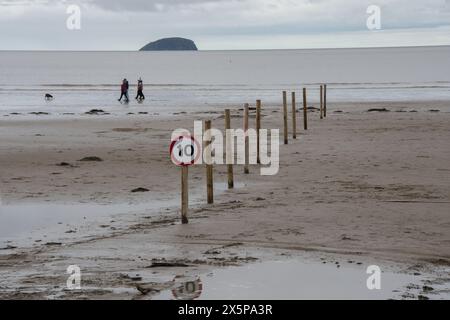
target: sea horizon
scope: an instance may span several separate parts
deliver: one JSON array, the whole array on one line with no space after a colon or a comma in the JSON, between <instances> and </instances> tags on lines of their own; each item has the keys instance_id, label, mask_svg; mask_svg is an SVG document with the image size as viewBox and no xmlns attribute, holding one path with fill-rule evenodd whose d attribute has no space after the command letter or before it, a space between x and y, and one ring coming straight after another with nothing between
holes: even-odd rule
<instances>
[{"instance_id":1,"label":"sea horizon","mask_svg":"<svg viewBox=\"0 0 450 320\"><path fill-rule=\"evenodd\" d=\"M450 47L450 44L444 44L442 45L422 45L378 46L366 46L344 47L322 47L300 48L270 48L248 49L213 49L183 50L166 50L144 51L139 50L141 49L131 50L85 50L81 49L73 50L51 49L0 49L0 52L107 52L105 53L112 52L172 52L176 53L177 52L181 53L186 52L236 52L270 51L303 51L326 50L344 50L367 49L393 49L416 48L431 48Z\"/></svg>"}]
</instances>

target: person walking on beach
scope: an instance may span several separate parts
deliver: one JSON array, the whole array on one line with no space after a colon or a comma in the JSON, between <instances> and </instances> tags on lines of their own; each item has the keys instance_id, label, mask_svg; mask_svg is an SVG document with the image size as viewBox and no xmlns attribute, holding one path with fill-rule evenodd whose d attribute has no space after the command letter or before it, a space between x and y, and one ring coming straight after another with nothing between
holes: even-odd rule
<instances>
[{"instance_id":1,"label":"person walking on beach","mask_svg":"<svg viewBox=\"0 0 450 320\"><path fill-rule=\"evenodd\" d=\"M128 102L129 100L128 92L129 86L127 79L123 79L123 81L121 87L121 95L118 101L121 101L124 96L125 98L125 102Z\"/></svg>"},{"instance_id":2,"label":"person walking on beach","mask_svg":"<svg viewBox=\"0 0 450 320\"><path fill-rule=\"evenodd\" d=\"M140 101L145 100L145 97L143 93L143 82L141 78L139 78L138 82L137 91L137 95L135 99Z\"/></svg>"}]
</instances>

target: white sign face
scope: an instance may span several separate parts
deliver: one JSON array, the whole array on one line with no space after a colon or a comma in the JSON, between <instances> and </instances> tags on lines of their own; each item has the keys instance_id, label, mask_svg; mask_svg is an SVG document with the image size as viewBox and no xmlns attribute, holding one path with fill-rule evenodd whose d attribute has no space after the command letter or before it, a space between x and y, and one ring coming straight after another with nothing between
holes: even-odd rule
<instances>
[{"instance_id":1,"label":"white sign face","mask_svg":"<svg viewBox=\"0 0 450 320\"><path fill-rule=\"evenodd\" d=\"M172 141L170 148L170 153L171 159L174 164L178 166L189 166L194 164L198 161L201 154L200 149L200 145L192 136L188 135L182 135Z\"/></svg>"}]
</instances>

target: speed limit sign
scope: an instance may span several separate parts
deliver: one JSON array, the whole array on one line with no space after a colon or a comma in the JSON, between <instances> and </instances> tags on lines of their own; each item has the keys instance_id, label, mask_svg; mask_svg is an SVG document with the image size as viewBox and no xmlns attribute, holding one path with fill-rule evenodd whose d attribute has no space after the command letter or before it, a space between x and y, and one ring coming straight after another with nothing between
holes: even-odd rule
<instances>
[{"instance_id":1,"label":"speed limit sign","mask_svg":"<svg viewBox=\"0 0 450 320\"><path fill-rule=\"evenodd\" d=\"M180 136L172 141L170 148L171 159L174 164L178 166L189 166L195 164L199 160L201 153L200 149L200 145L195 139L195 138L188 134Z\"/></svg>"},{"instance_id":2,"label":"speed limit sign","mask_svg":"<svg viewBox=\"0 0 450 320\"><path fill-rule=\"evenodd\" d=\"M197 163L200 158L201 152L201 148L199 143L195 139L195 138L188 134L184 134L179 136L172 141L170 147L170 156L173 163L181 168L181 208L182 224L187 224L188 222L188 175L188 167L192 165Z\"/></svg>"}]
</instances>

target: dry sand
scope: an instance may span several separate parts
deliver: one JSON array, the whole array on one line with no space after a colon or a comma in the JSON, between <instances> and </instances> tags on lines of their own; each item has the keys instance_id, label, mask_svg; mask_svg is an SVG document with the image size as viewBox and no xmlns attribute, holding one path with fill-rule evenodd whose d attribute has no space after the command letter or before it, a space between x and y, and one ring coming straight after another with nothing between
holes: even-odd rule
<instances>
[{"instance_id":1,"label":"dry sand","mask_svg":"<svg viewBox=\"0 0 450 320\"><path fill-rule=\"evenodd\" d=\"M212 108L202 113L190 113L161 117L150 115L67 115L58 119L43 115L32 118L17 115L0 118L0 166L1 196L3 204L28 203L129 203L131 211L135 204L149 203L149 209L128 219L115 219L98 234L80 234L53 244L37 239L33 246L7 249L15 242L4 243L0 255L0 298L135 298L143 295L135 289L136 281L126 276L135 273L164 277L173 274L173 268L147 268L154 262L182 263L190 265L176 272L188 274L251 261L303 256L311 252L311 259L372 261L385 265L396 264L409 272L434 272L439 281L448 283L449 277L444 275L450 264L450 102L410 102L406 103L354 103L329 105L328 118L320 120L317 112L310 112L309 131L303 131L299 112L299 139L280 146L280 170L277 176L260 176L258 167L250 167L251 175L243 175L243 167L235 166L237 189L217 193L214 206L205 205L205 171L203 166L191 167L190 184L194 204L190 208L190 225L180 226L178 208L180 181L180 170L172 164L168 155L169 136L174 128L193 129L193 120L212 119L214 127L223 128L222 108ZM83 284L91 289L78 293L64 290L67 265L80 265L84 271ZM280 106L264 106L263 128L281 128L282 118ZM222 189L226 181L226 166L215 167L215 181ZM171 285L162 280L145 284L156 291ZM102 162L78 162L87 155L101 157ZM371 108L387 108L391 112L366 112ZM234 116L232 127L242 126L242 119ZM129 192L138 187L147 188L150 192L136 193ZM152 201L167 201L167 206L151 206ZM64 161L70 166L57 166Z\"/></svg>"}]
</instances>

